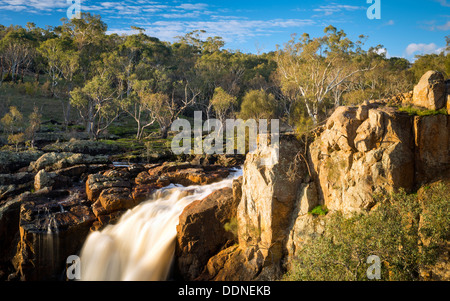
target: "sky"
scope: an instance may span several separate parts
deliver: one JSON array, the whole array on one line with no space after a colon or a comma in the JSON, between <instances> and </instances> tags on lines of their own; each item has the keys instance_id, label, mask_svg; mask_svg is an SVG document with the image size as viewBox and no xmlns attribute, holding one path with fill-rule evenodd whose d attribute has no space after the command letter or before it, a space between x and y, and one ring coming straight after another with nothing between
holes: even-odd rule
<instances>
[{"instance_id":1,"label":"sky","mask_svg":"<svg viewBox=\"0 0 450 301\"><path fill-rule=\"evenodd\" d=\"M450 35L450 0L288 0L228 0L224 1L198 0L177 1L141 0L121 0L117 1L99 0L0 0L0 24L7 26L11 24L25 26L27 22L32 22L41 27L61 25L61 18L67 17L67 11L74 1L81 1L81 11L101 15L102 19L108 26L108 33L129 34L134 33L130 26L145 28L147 34L172 43L176 36L181 36L191 31L199 29L207 30L205 36L221 36L226 42L225 48L249 53L261 53L275 50L277 45L281 46L290 40L291 34L296 33L300 35L305 32L314 37L323 36L323 29L330 24L343 31L355 42L360 34L367 35L366 48L382 44L388 57L403 57L413 61L416 54L440 53L446 45L445 37ZM377 12L369 9L375 2L379 3L380 19L369 19L367 12Z\"/></svg>"}]
</instances>

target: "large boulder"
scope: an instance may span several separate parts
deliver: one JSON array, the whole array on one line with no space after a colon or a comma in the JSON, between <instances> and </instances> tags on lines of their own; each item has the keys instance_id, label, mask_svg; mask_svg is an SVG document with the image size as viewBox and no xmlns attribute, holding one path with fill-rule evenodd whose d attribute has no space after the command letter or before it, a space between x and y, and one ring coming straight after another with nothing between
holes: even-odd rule
<instances>
[{"instance_id":1,"label":"large boulder","mask_svg":"<svg viewBox=\"0 0 450 301\"><path fill-rule=\"evenodd\" d=\"M441 177L450 177L450 116L442 115L437 115L433 116L414 116L414 125L415 157L415 177L416 187Z\"/></svg>"},{"instance_id":2,"label":"large boulder","mask_svg":"<svg viewBox=\"0 0 450 301\"><path fill-rule=\"evenodd\" d=\"M225 228L226 223L228 223L235 217L237 204L234 200L232 188L224 188L214 192L204 199L193 202L185 208L179 219L180 221L177 227L177 242L176 249L177 267L181 276L186 280L195 280L201 273L205 267L210 257L217 254L221 249L234 243L235 238L232 232L228 232Z\"/></svg>"},{"instance_id":3,"label":"large boulder","mask_svg":"<svg viewBox=\"0 0 450 301\"><path fill-rule=\"evenodd\" d=\"M29 150L31 151L18 152L6 151L0 151L0 173L3 174L12 173L17 171L22 168L28 166L32 162L36 160L44 154L40 151Z\"/></svg>"},{"instance_id":4,"label":"large boulder","mask_svg":"<svg viewBox=\"0 0 450 301\"><path fill-rule=\"evenodd\" d=\"M182 163L171 162L167 162L163 164L157 164L151 165L147 172L142 172L137 175L135 179L136 185L152 185L156 187L165 187L171 183L180 184L184 186L212 184L221 180L229 175L229 169L218 166L196 166L186 162Z\"/></svg>"},{"instance_id":5,"label":"large boulder","mask_svg":"<svg viewBox=\"0 0 450 301\"><path fill-rule=\"evenodd\" d=\"M358 107L341 107L330 117L322 134L310 145L310 154L317 181L318 194L323 200L324 205L331 210L340 210L347 212L366 210L370 209L376 203L374 197L377 193L392 192L401 188L411 190L414 184L414 140L412 120L410 116L396 112L394 108L388 108L377 105L366 103Z\"/></svg>"},{"instance_id":6,"label":"large boulder","mask_svg":"<svg viewBox=\"0 0 450 301\"><path fill-rule=\"evenodd\" d=\"M102 155L98 155L94 156L84 154L76 153L77 154L72 154L59 160L49 167L50 170L57 170L66 168L71 167L76 165L89 164L89 165L94 164L92 165L101 164L107 164L110 162L107 156Z\"/></svg>"},{"instance_id":7,"label":"large boulder","mask_svg":"<svg viewBox=\"0 0 450 301\"><path fill-rule=\"evenodd\" d=\"M66 187L71 186L71 182L70 178L66 177L67 176L60 175L54 172L46 172L45 170L41 170L36 174L34 184L34 189L37 191L47 187L60 189Z\"/></svg>"},{"instance_id":8,"label":"large boulder","mask_svg":"<svg viewBox=\"0 0 450 301\"><path fill-rule=\"evenodd\" d=\"M210 184L221 181L221 180L229 175L229 171L226 169L219 169L215 170L207 171L202 168L188 168L165 174L165 176L169 178L170 182L183 185L183 186L200 185L205 185Z\"/></svg>"},{"instance_id":9,"label":"large boulder","mask_svg":"<svg viewBox=\"0 0 450 301\"><path fill-rule=\"evenodd\" d=\"M252 281L266 281L275 280L280 271L273 266L267 267L262 271L265 259L262 250L255 246L246 249L242 248L238 245L234 245L221 251L216 255L209 259L205 269L198 279L202 281Z\"/></svg>"},{"instance_id":10,"label":"large boulder","mask_svg":"<svg viewBox=\"0 0 450 301\"><path fill-rule=\"evenodd\" d=\"M131 189L131 184L129 178L129 173L123 170L120 171L116 170L109 170L107 171L89 175L86 184L86 191L88 199L92 202L98 201L97 200L103 190L110 188L117 187L122 188L126 188Z\"/></svg>"},{"instance_id":11,"label":"large boulder","mask_svg":"<svg viewBox=\"0 0 450 301\"><path fill-rule=\"evenodd\" d=\"M9 174L0 174L0 204L5 200L7 200L24 192L32 189L34 184L34 173L20 172L19 173Z\"/></svg>"},{"instance_id":12,"label":"large boulder","mask_svg":"<svg viewBox=\"0 0 450 301\"><path fill-rule=\"evenodd\" d=\"M245 254L255 256L258 260L247 258L245 262L251 262L259 265L252 268L262 277L270 270L269 274L278 272L281 260L287 252L286 245L294 212L298 203L299 191L304 183L308 183L312 180L308 170L307 163L298 155L304 153L304 147L294 136L288 135L280 136L278 161L272 165L262 164L268 162L267 158L273 155L274 148L268 146L260 148L254 152L248 154L244 165L242 185L242 198L239 204L237 213L239 246L244 252L240 253L239 257ZM247 253L247 250L254 248L254 252ZM227 278L224 270L221 277ZM310 201L317 203L317 199Z\"/></svg>"},{"instance_id":13,"label":"large boulder","mask_svg":"<svg viewBox=\"0 0 450 301\"><path fill-rule=\"evenodd\" d=\"M80 179L82 175L89 171L89 167L84 164L80 164L82 165L76 165L65 168L60 169L54 172L58 175L68 177L74 180Z\"/></svg>"},{"instance_id":14,"label":"large boulder","mask_svg":"<svg viewBox=\"0 0 450 301\"><path fill-rule=\"evenodd\" d=\"M43 148L46 152L55 152L78 153L85 154L93 156L102 155L109 155L118 153L124 150L117 145L100 141L84 140L80 140L72 139L67 142L58 142L48 145Z\"/></svg>"},{"instance_id":15,"label":"large boulder","mask_svg":"<svg viewBox=\"0 0 450 301\"><path fill-rule=\"evenodd\" d=\"M53 152L49 153L45 153L39 158L35 161L30 163L29 171L39 172L37 171L44 169L47 171L52 171L69 168L78 165L87 165L108 164L109 160L107 156L100 155L96 156L92 156L84 154L76 153L60 153Z\"/></svg>"},{"instance_id":16,"label":"large boulder","mask_svg":"<svg viewBox=\"0 0 450 301\"><path fill-rule=\"evenodd\" d=\"M117 221L125 211L132 208L145 199L143 195L132 190L132 174L125 168L117 168L89 175L86 182L86 189L87 199L92 203L91 208L93 213L98 220L94 222L91 230L95 231L101 229L107 225Z\"/></svg>"},{"instance_id":17,"label":"large boulder","mask_svg":"<svg viewBox=\"0 0 450 301\"><path fill-rule=\"evenodd\" d=\"M139 203L148 199L158 187L151 185L144 184L142 185L138 185L134 187L133 188L131 194L132 198L136 201L135 202Z\"/></svg>"},{"instance_id":18,"label":"large boulder","mask_svg":"<svg viewBox=\"0 0 450 301\"><path fill-rule=\"evenodd\" d=\"M446 86L443 74L437 71L427 71L421 78L418 84L414 87L413 98L413 105L426 108L430 110L438 110L442 108L446 105L447 98L446 94Z\"/></svg>"},{"instance_id":19,"label":"large boulder","mask_svg":"<svg viewBox=\"0 0 450 301\"><path fill-rule=\"evenodd\" d=\"M117 211L130 209L137 205L131 194L130 189L125 187L113 187L103 190L101 193L98 200L107 213L111 213Z\"/></svg>"},{"instance_id":20,"label":"large boulder","mask_svg":"<svg viewBox=\"0 0 450 301\"><path fill-rule=\"evenodd\" d=\"M16 251L17 242L17 238L19 230L19 218L20 214L21 198L13 198L15 199L6 202L0 205L0 280L4 280L8 274L12 273L14 269L13 268L11 263L11 259ZM1 274L5 275L2 278Z\"/></svg>"},{"instance_id":21,"label":"large boulder","mask_svg":"<svg viewBox=\"0 0 450 301\"><path fill-rule=\"evenodd\" d=\"M88 234L91 226L95 219L84 194L78 192L70 193L66 191L54 191L47 189L43 189L34 194L26 193L20 196L20 212L18 225L19 229L19 241L17 245L17 251L12 261L17 272L17 276L22 280L62 280L62 273L65 267L67 257L78 253Z\"/></svg>"},{"instance_id":22,"label":"large boulder","mask_svg":"<svg viewBox=\"0 0 450 301\"><path fill-rule=\"evenodd\" d=\"M35 161L30 163L29 170L30 171L38 172L38 171L54 164L60 160L64 158L66 158L72 155L71 153L57 153L54 152L50 153L46 153L44 154Z\"/></svg>"}]
</instances>

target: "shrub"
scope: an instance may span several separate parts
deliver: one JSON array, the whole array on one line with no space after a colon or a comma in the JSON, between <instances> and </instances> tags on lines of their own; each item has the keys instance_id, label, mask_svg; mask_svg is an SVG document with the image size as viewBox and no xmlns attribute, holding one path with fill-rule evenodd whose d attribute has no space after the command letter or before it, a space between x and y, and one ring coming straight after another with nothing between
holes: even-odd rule
<instances>
[{"instance_id":1,"label":"shrub","mask_svg":"<svg viewBox=\"0 0 450 301\"><path fill-rule=\"evenodd\" d=\"M238 236L238 223L236 218L231 218L229 222L227 222L224 226L225 231L230 232L237 238Z\"/></svg>"},{"instance_id":2,"label":"shrub","mask_svg":"<svg viewBox=\"0 0 450 301\"><path fill-rule=\"evenodd\" d=\"M16 151L17 153L18 149L18 145L21 143L25 142L25 134L23 133L20 133L16 134L12 134L8 136L8 143L13 144L15 145Z\"/></svg>"},{"instance_id":3,"label":"shrub","mask_svg":"<svg viewBox=\"0 0 450 301\"><path fill-rule=\"evenodd\" d=\"M316 216L326 215L328 212L328 208L327 210L326 206L319 205L312 209L309 213Z\"/></svg>"},{"instance_id":4,"label":"shrub","mask_svg":"<svg viewBox=\"0 0 450 301\"><path fill-rule=\"evenodd\" d=\"M47 97L51 97L52 96L52 92L51 89L52 85L51 82L47 81L40 87L40 92L41 96Z\"/></svg>"},{"instance_id":5,"label":"shrub","mask_svg":"<svg viewBox=\"0 0 450 301\"><path fill-rule=\"evenodd\" d=\"M11 106L9 112L4 115L0 122L6 132L12 134L21 128L23 119L23 115L20 112L15 106Z\"/></svg>"},{"instance_id":6,"label":"shrub","mask_svg":"<svg viewBox=\"0 0 450 301\"><path fill-rule=\"evenodd\" d=\"M419 280L421 267L435 263L439 254L440 246L448 240L450 232L450 190L449 185L441 185L427 190L425 200L420 200L416 193L408 195L403 192L393 194L382 201L369 213L355 213L349 216L345 216L340 212L335 212L327 215L326 227L323 235L317 237L304 245L298 253L292 267L285 275L284 280L335 281L356 281L367 280L366 272L369 265L365 262L369 256L374 255L378 256L382 262L381 273L381 280L399 280L404 281Z\"/></svg>"},{"instance_id":7,"label":"shrub","mask_svg":"<svg viewBox=\"0 0 450 301\"><path fill-rule=\"evenodd\" d=\"M276 101L274 95L266 93L264 90L251 90L246 93L243 99L241 106L240 118L245 119L243 120L252 119L258 120L261 119L269 119L273 118L276 114Z\"/></svg>"},{"instance_id":8,"label":"shrub","mask_svg":"<svg viewBox=\"0 0 450 301\"><path fill-rule=\"evenodd\" d=\"M30 96L36 96L40 88L39 89L39 84L35 82L34 83L30 82L27 82L22 85L24 85L25 93Z\"/></svg>"}]
</instances>

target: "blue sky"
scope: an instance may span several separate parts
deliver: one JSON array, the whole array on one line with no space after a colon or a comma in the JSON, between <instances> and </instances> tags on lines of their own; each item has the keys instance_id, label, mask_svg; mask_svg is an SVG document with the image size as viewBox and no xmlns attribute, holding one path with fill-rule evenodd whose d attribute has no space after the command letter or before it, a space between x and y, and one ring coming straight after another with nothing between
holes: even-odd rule
<instances>
[{"instance_id":1,"label":"blue sky","mask_svg":"<svg viewBox=\"0 0 450 301\"><path fill-rule=\"evenodd\" d=\"M450 0L381 0L381 19L369 20L366 13L371 4L366 0L290 0L232 0L222 1L194 0L190 1L128 0L113 1L109 0L81 0L81 10L101 15L103 20L108 24L108 31L123 34L131 33L130 25L135 25L146 29L146 33L166 41L173 41L175 37L196 29L205 29L208 35L224 37L226 43L225 48L255 53L275 50L277 44L282 45L289 40L291 34L307 32L312 36L322 36L324 27L330 24L345 31L354 41L361 34L369 36L366 46L384 45L388 55L413 59L416 54L440 52L445 45L445 36L450 35ZM27 22L34 22L40 27L61 25L60 19L66 16L67 9L71 4L64 0L0 0L0 24L7 25L11 24L24 26Z\"/></svg>"}]
</instances>

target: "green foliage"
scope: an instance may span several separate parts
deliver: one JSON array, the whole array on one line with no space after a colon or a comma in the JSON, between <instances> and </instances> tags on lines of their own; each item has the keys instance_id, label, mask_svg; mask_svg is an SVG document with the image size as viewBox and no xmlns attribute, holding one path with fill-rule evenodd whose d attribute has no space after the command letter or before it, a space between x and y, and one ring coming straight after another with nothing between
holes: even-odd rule
<instances>
[{"instance_id":1,"label":"green foliage","mask_svg":"<svg viewBox=\"0 0 450 301\"><path fill-rule=\"evenodd\" d=\"M12 134L8 136L8 143L16 145L15 146L16 152L18 151L18 145L24 142L25 142L25 134L23 133L19 133L17 134Z\"/></svg>"},{"instance_id":2,"label":"green foliage","mask_svg":"<svg viewBox=\"0 0 450 301\"><path fill-rule=\"evenodd\" d=\"M446 108L445 108L438 110L431 110L423 109L412 106L407 106L405 107L401 107L398 109L400 112L404 112L409 114L411 116L430 116L443 114L441 115L447 115L447 111Z\"/></svg>"},{"instance_id":3,"label":"green foliage","mask_svg":"<svg viewBox=\"0 0 450 301\"><path fill-rule=\"evenodd\" d=\"M349 91L343 95L343 100L342 104L345 105L359 105L365 101L371 99L376 98L377 92L377 91L370 89L359 89L357 90Z\"/></svg>"},{"instance_id":4,"label":"green foliage","mask_svg":"<svg viewBox=\"0 0 450 301\"><path fill-rule=\"evenodd\" d=\"M15 105L26 116L32 112L34 105L45 109L41 111L43 120L54 119L62 122L66 131L74 123L95 138L108 131L126 136L132 131L119 129L123 123L116 121L120 114L125 113L135 129L135 138L142 140L153 126L159 125L161 136L166 139L172 122L182 115L192 117L194 111L201 110L209 116L213 112L220 121L230 115L246 119L272 118L278 117L296 127L299 137L324 119L339 105L358 104L367 99L388 97L400 92L407 92L423 73L431 69L450 73L450 55L446 54L420 56L413 64L403 58L386 58L381 45L363 51L365 36L352 41L344 31L330 25L325 28L322 36L312 37L306 33L299 37L295 36L276 52L252 54L224 49L225 45L223 38L209 35L205 30L196 30L178 38L175 43L165 42L146 34L143 28L132 26L136 33L124 36L107 33L108 27L98 14L82 13L79 19L62 19L62 25L43 29L30 22L24 27L18 26L0 27L0 54L2 61L0 68L0 114L5 115L8 106ZM11 134L13 129L3 127Z\"/></svg>"},{"instance_id":5,"label":"green foliage","mask_svg":"<svg viewBox=\"0 0 450 301\"><path fill-rule=\"evenodd\" d=\"M320 205L312 209L309 213L315 216L323 216L327 214L329 210L328 210L326 206Z\"/></svg>"},{"instance_id":6,"label":"green foliage","mask_svg":"<svg viewBox=\"0 0 450 301\"><path fill-rule=\"evenodd\" d=\"M11 134L13 134L15 131L20 130L22 124L23 118L23 116L19 110L15 106L11 106L8 113L6 113L0 121L1 125L3 126L5 131Z\"/></svg>"},{"instance_id":7,"label":"green foliage","mask_svg":"<svg viewBox=\"0 0 450 301\"><path fill-rule=\"evenodd\" d=\"M448 76L450 71L447 67L450 63L450 54L445 55L443 51L441 54L430 54L420 55L416 56L416 60L412 66L411 71L414 76L414 84L417 84L422 76L429 70L434 70L442 72L444 76Z\"/></svg>"},{"instance_id":8,"label":"green foliage","mask_svg":"<svg viewBox=\"0 0 450 301\"><path fill-rule=\"evenodd\" d=\"M439 246L439 242L447 241L450 237L450 207L449 205L450 185L439 182L432 186L424 187L420 194L420 199L422 203L423 211L421 223L421 231L425 238L429 239L428 243L428 247L434 249Z\"/></svg>"},{"instance_id":9,"label":"green foliage","mask_svg":"<svg viewBox=\"0 0 450 301\"><path fill-rule=\"evenodd\" d=\"M229 94L220 87L219 87L215 89L213 97L211 100L211 103L216 113L219 120L224 121L227 112L235 103L236 105L236 97L233 96Z\"/></svg>"},{"instance_id":10,"label":"green foliage","mask_svg":"<svg viewBox=\"0 0 450 301\"><path fill-rule=\"evenodd\" d=\"M262 119L270 119L275 117L276 111L276 103L275 98L273 94L269 94L262 89L260 90L252 90L246 93L243 99L241 107L240 117L244 119L253 119L257 120Z\"/></svg>"},{"instance_id":11,"label":"green foliage","mask_svg":"<svg viewBox=\"0 0 450 301\"><path fill-rule=\"evenodd\" d=\"M382 260L381 280L398 280L407 281L419 279L420 268L426 264L433 264L437 259L439 247L449 238L450 230L450 208L449 185L440 184L426 191L426 195L423 200L419 200L417 194L408 195L403 192L396 193L380 201L378 206L369 213L354 213L345 217L341 212L334 212L327 215L326 226L324 234L305 244L297 254L293 268L286 273L285 280L358 281L367 280L366 272L369 265L365 262L369 256L376 255Z\"/></svg>"},{"instance_id":12,"label":"green foliage","mask_svg":"<svg viewBox=\"0 0 450 301\"><path fill-rule=\"evenodd\" d=\"M227 222L224 226L225 231L230 232L237 238L238 236L238 225L237 218L233 218L228 222Z\"/></svg>"},{"instance_id":13,"label":"green foliage","mask_svg":"<svg viewBox=\"0 0 450 301\"><path fill-rule=\"evenodd\" d=\"M306 134L315 128L314 122L312 118L311 118L306 114L304 110L304 106L300 103L297 103L292 110L292 113L290 114L288 122L290 124L295 126L295 131L297 135L299 138L305 134Z\"/></svg>"},{"instance_id":14,"label":"green foliage","mask_svg":"<svg viewBox=\"0 0 450 301\"><path fill-rule=\"evenodd\" d=\"M36 132L38 132L40 128L42 116L39 111L38 107L34 107L33 112L29 115L28 119L29 121L29 125L25 131L25 134L27 138L30 142L30 147L34 149L35 138Z\"/></svg>"}]
</instances>

